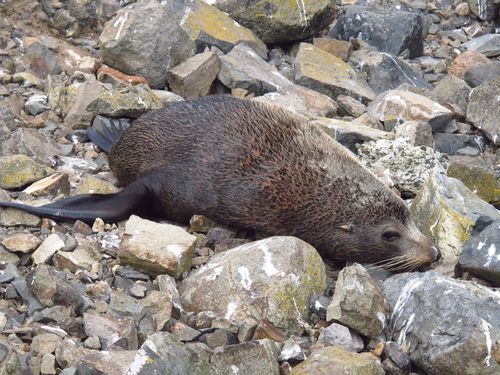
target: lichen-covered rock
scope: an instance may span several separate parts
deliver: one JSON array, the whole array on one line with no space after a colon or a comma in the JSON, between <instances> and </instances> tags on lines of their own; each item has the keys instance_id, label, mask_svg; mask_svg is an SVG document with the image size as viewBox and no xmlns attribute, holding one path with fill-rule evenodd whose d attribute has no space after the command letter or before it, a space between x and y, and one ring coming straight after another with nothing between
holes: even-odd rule
<instances>
[{"instance_id":1,"label":"lichen-covered rock","mask_svg":"<svg viewBox=\"0 0 500 375\"><path fill-rule=\"evenodd\" d=\"M476 284L457 281L434 272L407 273L394 276L385 281L383 285L384 292L391 306L392 313L390 321L392 339L405 348L414 363L428 374L433 375L449 373L494 375L500 371L500 364L498 360L498 341L500 337L500 296L495 292Z\"/></svg>"},{"instance_id":2,"label":"lichen-covered rock","mask_svg":"<svg viewBox=\"0 0 500 375\"><path fill-rule=\"evenodd\" d=\"M453 263L460 255L466 241L470 238L473 226L480 216L487 216L493 219L500 219L500 212L490 205L479 198L460 181L442 174L432 174L418 193L410 208L414 220L423 233L433 240L440 249L444 260Z\"/></svg>"},{"instance_id":3,"label":"lichen-covered rock","mask_svg":"<svg viewBox=\"0 0 500 375\"><path fill-rule=\"evenodd\" d=\"M8 156L16 154L22 154L34 159L37 162L45 165L49 165L50 159L61 154L61 147L55 141L45 134L35 129L25 128L21 128L16 130L4 137L0 138L0 156Z\"/></svg>"},{"instance_id":4,"label":"lichen-covered rock","mask_svg":"<svg viewBox=\"0 0 500 375\"><path fill-rule=\"evenodd\" d=\"M292 369L289 375L313 375L334 374L357 375L384 375L385 373L379 359L370 353L364 353L360 354L351 352L339 346L331 346L312 353L306 360Z\"/></svg>"},{"instance_id":5,"label":"lichen-covered rock","mask_svg":"<svg viewBox=\"0 0 500 375\"><path fill-rule=\"evenodd\" d=\"M387 184L394 187L400 191L403 197L414 197L432 173L445 173L448 164L444 155L430 148L419 146L412 146L407 143L405 139L400 138L394 141L380 140L363 144L358 150L362 162Z\"/></svg>"},{"instance_id":6,"label":"lichen-covered rock","mask_svg":"<svg viewBox=\"0 0 500 375\"><path fill-rule=\"evenodd\" d=\"M301 40L316 34L332 22L336 13L336 7L335 3L328 0L308 0L284 2L277 2L274 0L256 0L249 3L240 1L238 5L230 12L230 16L241 24L254 31L264 42L273 44Z\"/></svg>"},{"instance_id":7,"label":"lichen-covered rock","mask_svg":"<svg viewBox=\"0 0 500 375\"><path fill-rule=\"evenodd\" d=\"M175 7L181 20L180 25L186 32L197 47L199 52L203 51L205 47L214 45L227 53L235 46L241 44L246 44L262 57L265 58L267 54L267 46L249 29L240 25L223 12L201 0L168 0L167 3L171 3Z\"/></svg>"},{"instance_id":8,"label":"lichen-covered rock","mask_svg":"<svg viewBox=\"0 0 500 375\"><path fill-rule=\"evenodd\" d=\"M374 100L375 94L361 74L354 71L352 67L339 58L309 43L300 43L299 49L294 63L295 77L295 81L299 84L317 91L334 98L342 94L348 95L361 100Z\"/></svg>"},{"instance_id":9,"label":"lichen-covered rock","mask_svg":"<svg viewBox=\"0 0 500 375\"><path fill-rule=\"evenodd\" d=\"M441 132L451 120L453 113L448 109L436 102L426 97L409 91L397 90L391 90L380 94L370 104L368 108L368 112L383 122L390 122L421 121L428 122L431 126L434 132Z\"/></svg>"},{"instance_id":10,"label":"lichen-covered rock","mask_svg":"<svg viewBox=\"0 0 500 375\"><path fill-rule=\"evenodd\" d=\"M485 135L496 145L500 145L500 124L498 120L500 117L500 107L498 104L498 99L500 96L500 77L487 81L487 82L473 89L470 95L467 111L467 119L473 123L477 127L482 130Z\"/></svg>"},{"instance_id":11,"label":"lichen-covered rock","mask_svg":"<svg viewBox=\"0 0 500 375\"><path fill-rule=\"evenodd\" d=\"M289 333L302 332L302 321L308 314L309 299L316 293L322 293L325 286L325 274L324 265L318 253L313 247L301 240L294 237L271 237L266 239L243 245L215 255L207 264L201 267L181 282L179 288L182 304L187 311L213 311L226 318L237 321L252 316L259 320L268 320L275 326Z\"/></svg>"},{"instance_id":12,"label":"lichen-covered rock","mask_svg":"<svg viewBox=\"0 0 500 375\"><path fill-rule=\"evenodd\" d=\"M115 117L137 117L149 110L155 110L163 108L161 101L147 85L140 84L138 85L129 85L125 87L103 92L100 96L94 99L85 109L97 115Z\"/></svg>"},{"instance_id":13,"label":"lichen-covered rock","mask_svg":"<svg viewBox=\"0 0 500 375\"><path fill-rule=\"evenodd\" d=\"M397 10L391 7L381 7L347 6L344 11L330 31L328 35L334 38L348 40L352 37L362 40L375 47L380 51L390 53L397 56L408 48L409 51L409 58L413 58L421 56L423 52L423 18L418 12L410 12L402 10Z\"/></svg>"},{"instance_id":14,"label":"lichen-covered rock","mask_svg":"<svg viewBox=\"0 0 500 375\"><path fill-rule=\"evenodd\" d=\"M182 274L190 269L192 254L196 240L195 236L191 235L182 228L174 225L157 223L132 215L126 224L124 233L118 254L121 264L129 265L142 272L152 275L156 275L166 273L178 279Z\"/></svg>"},{"instance_id":15,"label":"lichen-covered rock","mask_svg":"<svg viewBox=\"0 0 500 375\"><path fill-rule=\"evenodd\" d=\"M0 188L5 189L12 189L19 188L48 176L54 172L51 168L46 167L37 163L30 158L24 155L12 155L14 156L0 157Z\"/></svg>"},{"instance_id":16,"label":"lichen-covered rock","mask_svg":"<svg viewBox=\"0 0 500 375\"><path fill-rule=\"evenodd\" d=\"M169 374L212 375L222 375L222 373L209 363L208 357L199 356L197 353L177 340L174 336L167 332L159 332L148 337L137 353L129 367L129 374L139 375L160 374Z\"/></svg>"},{"instance_id":17,"label":"lichen-covered rock","mask_svg":"<svg viewBox=\"0 0 500 375\"><path fill-rule=\"evenodd\" d=\"M118 192L120 190L116 186L109 182L97 178L91 175L85 176L79 184L75 194L110 194Z\"/></svg>"},{"instance_id":18,"label":"lichen-covered rock","mask_svg":"<svg viewBox=\"0 0 500 375\"><path fill-rule=\"evenodd\" d=\"M127 74L143 76L153 88L164 88L168 69L177 65L195 54L195 45L188 35L180 26L180 21L173 12L170 5L161 3L156 0L145 0L127 6L118 11L115 17L106 23L99 39L102 55L103 63L115 68Z\"/></svg>"},{"instance_id":19,"label":"lichen-covered rock","mask_svg":"<svg viewBox=\"0 0 500 375\"><path fill-rule=\"evenodd\" d=\"M500 219L491 223L478 234L475 234L465 245L459 260L460 268L476 276L489 281L496 285L500 285Z\"/></svg>"},{"instance_id":20,"label":"lichen-covered rock","mask_svg":"<svg viewBox=\"0 0 500 375\"><path fill-rule=\"evenodd\" d=\"M389 314L389 307L378 284L360 264L354 264L343 269L340 273L335 286L335 291L332 301L327 310L327 321L335 320L355 330L368 337L374 337L381 333L386 326L387 319Z\"/></svg>"}]
</instances>

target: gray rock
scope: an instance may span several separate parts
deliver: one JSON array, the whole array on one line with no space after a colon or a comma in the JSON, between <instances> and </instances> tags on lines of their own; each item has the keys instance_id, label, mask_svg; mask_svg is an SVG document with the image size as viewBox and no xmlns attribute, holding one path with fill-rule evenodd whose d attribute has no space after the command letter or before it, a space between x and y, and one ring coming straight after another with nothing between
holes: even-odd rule
<instances>
[{"instance_id":1,"label":"gray rock","mask_svg":"<svg viewBox=\"0 0 500 375\"><path fill-rule=\"evenodd\" d=\"M358 125L348 121L334 119L320 118L315 118L308 123L312 126L316 126L329 135L344 146L348 148L355 153L357 149L357 145L365 142L374 141L381 139L391 140L394 139L394 134L362 125Z\"/></svg>"},{"instance_id":2,"label":"gray rock","mask_svg":"<svg viewBox=\"0 0 500 375\"><path fill-rule=\"evenodd\" d=\"M339 95L336 100L340 110L340 112L347 116L358 117L362 116L366 111L366 106L360 102L353 98L345 95Z\"/></svg>"},{"instance_id":3,"label":"gray rock","mask_svg":"<svg viewBox=\"0 0 500 375\"><path fill-rule=\"evenodd\" d=\"M500 5L500 2L497 0L468 0L469 8L470 6L470 11L482 20L488 21L492 21L498 17L498 13Z\"/></svg>"},{"instance_id":4,"label":"gray rock","mask_svg":"<svg viewBox=\"0 0 500 375\"><path fill-rule=\"evenodd\" d=\"M7 342L0 342L0 373L8 375L12 374L15 375L22 374L21 364L16 353Z\"/></svg>"},{"instance_id":5,"label":"gray rock","mask_svg":"<svg viewBox=\"0 0 500 375\"><path fill-rule=\"evenodd\" d=\"M215 349L237 344L238 342L237 338L235 334L225 329L216 329L212 332L208 332L201 335L199 341L207 345L211 349Z\"/></svg>"},{"instance_id":6,"label":"gray rock","mask_svg":"<svg viewBox=\"0 0 500 375\"><path fill-rule=\"evenodd\" d=\"M480 216L488 216L494 219L500 219L500 213L492 206L482 200L465 186L462 182L454 178L448 177L443 174L432 174L417 195L410 208L414 220L417 225L440 249L445 262L455 262L460 255L465 243L471 236L473 226Z\"/></svg>"},{"instance_id":7,"label":"gray rock","mask_svg":"<svg viewBox=\"0 0 500 375\"><path fill-rule=\"evenodd\" d=\"M239 321L248 316L252 316L259 320L267 319L275 326L289 333L302 332L301 319L305 318L309 309L309 300L313 294L322 293L325 286L324 265L319 255L313 247L294 237L271 237L266 239L243 245L215 255L207 264L201 267L181 282L179 289L183 306L188 311L212 311L229 320Z\"/></svg>"},{"instance_id":8,"label":"gray rock","mask_svg":"<svg viewBox=\"0 0 500 375\"><path fill-rule=\"evenodd\" d=\"M430 148L419 146L412 146L403 139L398 139L394 141L380 140L363 144L358 150L361 161L389 186L393 186L400 191L402 196L407 198L414 197L432 173L445 173L447 165L447 161L444 155Z\"/></svg>"},{"instance_id":9,"label":"gray rock","mask_svg":"<svg viewBox=\"0 0 500 375\"><path fill-rule=\"evenodd\" d=\"M0 245L0 268L4 268L8 265L11 264L15 266L17 266L18 265L20 261L19 257L6 250L3 246ZM6 225L2 223L2 213L0 210L0 225Z\"/></svg>"},{"instance_id":10,"label":"gray rock","mask_svg":"<svg viewBox=\"0 0 500 375\"><path fill-rule=\"evenodd\" d=\"M162 224L143 219L137 216L132 215L127 222L118 255L122 264L129 265L138 270L150 275L155 275L166 273L178 279L182 274L190 269L193 250L196 242L196 237L186 232L183 228L169 224Z\"/></svg>"},{"instance_id":11,"label":"gray rock","mask_svg":"<svg viewBox=\"0 0 500 375\"><path fill-rule=\"evenodd\" d=\"M31 96L30 96L26 102L25 105L25 111L29 114L33 116L35 116L44 112L50 109L50 108L47 104L47 96L44 94L35 94Z\"/></svg>"},{"instance_id":12,"label":"gray rock","mask_svg":"<svg viewBox=\"0 0 500 375\"><path fill-rule=\"evenodd\" d=\"M61 66L58 61L56 53L50 50L40 42L35 42L28 47L24 56L24 59L28 68L28 70L40 78L46 78L50 75L54 76L60 74L62 71Z\"/></svg>"},{"instance_id":13,"label":"gray rock","mask_svg":"<svg viewBox=\"0 0 500 375\"><path fill-rule=\"evenodd\" d=\"M55 351L62 341L62 340L58 335L51 333L42 333L44 334L39 334L34 337L31 343L30 347L30 351L35 354L55 353Z\"/></svg>"},{"instance_id":14,"label":"gray rock","mask_svg":"<svg viewBox=\"0 0 500 375\"><path fill-rule=\"evenodd\" d=\"M432 91L432 95L433 99L442 104L445 104L450 102L455 104L465 113L467 110L468 103L471 90L467 83L459 78L452 75L447 75L441 80L437 84Z\"/></svg>"},{"instance_id":15,"label":"gray rock","mask_svg":"<svg viewBox=\"0 0 500 375\"><path fill-rule=\"evenodd\" d=\"M41 264L35 271L31 279L30 286L30 290L41 303L46 306L50 307L54 306L54 297L57 292L57 283L55 278L52 274L49 269L45 264Z\"/></svg>"},{"instance_id":16,"label":"gray rock","mask_svg":"<svg viewBox=\"0 0 500 375\"><path fill-rule=\"evenodd\" d=\"M488 64L484 64L472 67L467 70L464 74L464 80L472 87L476 87L492 79L499 78L500 76L500 61L496 61Z\"/></svg>"},{"instance_id":17,"label":"gray rock","mask_svg":"<svg viewBox=\"0 0 500 375\"><path fill-rule=\"evenodd\" d=\"M125 350L123 351L104 351L87 354L80 359L77 364L77 375L115 375L134 374L133 369L130 368L137 353L137 350Z\"/></svg>"},{"instance_id":18,"label":"gray rock","mask_svg":"<svg viewBox=\"0 0 500 375\"><path fill-rule=\"evenodd\" d=\"M137 332L134 321L131 317L117 318L102 316L95 314L87 313L83 315L83 323L85 332L87 336L94 336L99 337L102 350L118 349L119 350L134 350L138 349L138 343Z\"/></svg>"},{"instance_id":19,"label":"gray rock","mask_svg":"<svg viewBox=\"0 0 500 375\"><path fill-rule=\"evenodd\" d=\"M473 39L461 45L460 48L467 51L473 51L481 53L487 57L494 57L500 55L500 34L486 34L479 37Z\"/></svg>"},{"instance_id":20,"label":"gray rock","mask_svg":"<svg viewBox=\"0 0 500 375\"><path fill-rule=\"evenodd\" d=\"M421 56L423 52L423 17L418 13L404 11L391 8L381 8L357 6L349 6L344 9L342 14L328 34L331 37L338 39L349 40L351 37L360 39L375 47L380 51L398 55L404 51L409 49L409 57L413 58Z\"/></svg>"},{"instance_id":21,"label":"gray rock","mask_svg":"<svg viewBox=\"0 0 500 375\"><path fill-rule=\"evenodd\" d=\"M120 291L112 291L110 295L110 300L108 310L110 314L119 318L126 317L128 316L134 318L135 322L137 323L144 317L145 313L144 307L135 299L131 297Z\"/></svg>"},{"instance_id":22,"label":"gray rock","mask_svg":"<svg viewBox=\"0 0 500 375\"><path fill-rule=\"evenodd\" d=\"M69 105L69 109L64 119L64 124L71 129L84 129L89 128L94 117L93 113L87 110L87 106L100 95L105 92L105 88L97 81L87 81L77 86L76 90L76 94Z\"/></svg>"},{"instance_id":23,"label":"gray rock","mask_svg":"<svg viewBox=\"0 0 500 375\"><path fill-rule=\"evenodd\" d=\"M195 45L186 32L180 27L180 23L173 13L170 6L164 5L155 0L148 0L132 4L118 11L115 17L105 24L99 39L102 54L103 62L128 74L143 76L153 88L163 88L166 82L167 70L179 64L195 54Z\"/></svg>"},{"instance_id":24,"label":"gray rock","mask_svg":"<svg viewBox=\"0 0 500 375\"><path fill-rule=\"evenodd\" d=\"M185 99L194 99L208 94L212 84L219 72L220 68L220 64L218 56L213 52L206 52L195 55L184 62L168 71L167 80L171 90Z\"/></svg>"},{"instance_id":25,"label":"gray rock","mask_svg":"<svg viewBox=\"0 0 500 375\"><path fill-rule=\"evenodd\" d=\"M429 89L433 87L420 74L402 60L390 53L374 51L367 49L361 49L352 53L350 57L351 62L367 75L367 81L371 88L378 94L388 90L395 89L401 84L405 83L418 88Z\"/></svg>"},{"instance_id":26,"label":"gray rock","mask_svg":"<svg viewBox=\"0 0 500 375\"><path fill-rule=\"evenodd\" d=\"M351 96L357 99L365 101L374 99L375 94L361 74L356 72L346 63L341 59L309 43L300 43L296 58L294 63L295 77L295 82L299 84L317 91L334 98L342 94Z\"/></svg>"},{"instance_id":27,"label":"gray rock","mask_svg":"<svg viewBox=\"0 0 500 375\"><path fill-rule=\"evenodd\" d=\"M411 369L411 362L410 357L407 353L402 350L401 346L396 343L397 342L389 341L384 343L384 351L383 353L385 357L391 361L396 365L400 372L409 373Z\"/></svg>"},{"instance_id":28,"label":"gray rock","mask_svg":"<svg viewBox=\"0 0 500 375\"><path fill-rule=\"evenodd\" d=\"M370 104L368 108L368 113L374 116L383 122L398 121L402 122L409 121L421 121L428 122L431 126L434 132L442 131L451 120L453 115L451 111L438 103L426 97L409 91L397 90L391 90L380 94Z\"/></svg>"},{"instance_id":29,"label":"gray rock","mask_svg":"<svg viewBox=\"0 0 500 375\"><path fill-rule=\"evenodd\" d=\"M383 285L384 292L391 306L392 312L390 322L392 339L407 349L412 361L420 368L430 374L458 373L465 374L494 374L500 371L500 365L494 358L494 345L500 338L500 298L497 293L473 283L465 283L448 278L433 272L425 273L407 273L394 276L385 281Z\"/></svg>"},{"instance_id":30,"label":"gray rock","mask_svg":"<svg viewBox=\"0 0 500 375\"><path fill-rule=\"evenodd\" d=\"M306 359L307 355L305 349L301 345L305 341L301 341L298 337L292 336L284 342L278 357L278 361L282 362L283 361L302 361Z\"/></svg>"},{"instance_id":31,"label":"gray rock","mask_svg":"<svg viewBox=\"0 0 500 375\"><path fill-rule=\"evenodd\" d=\"M344 268L339 274L335 287L335 291L332 301L327 310L327 321L335 320L355 330L368 337L374 337L381 333L386 326L389 313L389 308L387 303L378 284L360 264L353 264L355 265Z\"/></svg>"},{"instance_id":32,"label":"gray rock","mask_svg":"<svg viewBox=\"0 0 500 375\"><path fill-rule=\"evenodd\" d=\"M331 346L339 346L343 347L349 351L354 352L359 352L363 350L364 346L363 340L359 334L345 326L335 323L333 323L328 326L322 330L318 338L318 341L322 341Z\"/></svg>"},{"instance_id":33,"label":"gray rock","mask_svg":"<svg viewBox=\"0 0 500 375\"><path fill-rule=\"evenodd\" d=\"M308 117L321 116L330 117L336 114L337 108L335 101L329 97L316 91L297 85L291 85L278 91L265 94L265 95L257 97L252 100L279 105L291 111Z\"/></svg>"},{"instance_id":34,"label":"gray rock","mask_svg":"<svg viewBox=\"0 0 500 375\"><path fill-rule=\"evenodd\" d=\"M459 262L460 267L471 274L499 285L500 281L500 219L490 224L478 234L474 235L464 246Z\"/></svg>"},{"instance_id":35,"label":"gray rock","mask_svg":"<svg viewBox=\"0 0 500 375\"><path fill-rule=\"evenodd\" d=\"M20 276L14 263L9 263L4 269L0 270L0 284L4 284L9 282Z\"/></svg>"},{"instance_id":36,"label":"gray rock","mask_svg":"<svg viewBox=\"0 0 500 375\"><path fill-rule=\"evenodd\" d=\"M28 287L25 277L20 277L11 282L11 284L22 299L24 303L28 306L28 310L32 313L39 310L42 310L44 307L35 297Z\"/></svg>"},{"instance_id":37,"label":"gray rock","mask_svg":"<svg viewBox=\"0 0 500 375\"><path fill-rule=\"evenodd\" d=\"M381 375L385 374L380 362L379 358L370 353L362 353L360 354L347 351L346 349L338 346L324 348L314 352L303 362L292 369L289 375L311 375L334 374L357 375L357 374L370 375Z\"/></svg>"},{"instance_id":38,"label":"gray rock","mask_svg":"<svg viewBox=\"0 0 500 375\"><path fill-rule=\"evenodd\" d=\"M223 375L220 371L210 364L208 358L204 358L198 355L188 347L181 343L173 336L169 333L165 332L159 332L148 337L135 356L133 361L129 367L129 373L136 375L163 374L182 375L186 374L197 375Z\"/></svg>"},{"instance_id":39,"label":"gray rock","mask_svg":"<svg viewBox=\"0 0 500 375\"><path fill-rule=\"evenodd\" d=\"M252 30L266 43L273 44L301 40L316 34L326 27L333 21L336 11L335 3L327 0L314 0L316 1L305 0L301 2L283 2L277 6L272 0L259 0L248 3L241 1L235 4L229 15L238 22Z\"/></svg>"},{"instance_id":40,"label":"gray rock","mask_svg":"<svg viewBox=\"0 0 500 375\"><path fill-rule=\"evenodd\" d=\"M149 292L147 296L142 300L142 305L144 309L146 316L150 318L153 323L153 329L156 331L160 331L164 329L167 324L170 320L172 312L173 299L172 295L163 291L156 291L154 290Z\"/></svg>"},{"instance_id":41,"label":"gray rock","mask_svg":"<svg viewBox=\"0 0 500 375\"><path fill-rule=\"evenodd\" d=\"M410 145L415 146L421 146L434 147L434 140L431 126L426 122L411 121L407 121L402 124L395 127L396 138L402 138L407 141Z\"/></svg>"},{"instance_id":42,"label":"gray rock","mask_svg":"<svg viewBox=\"0 0 500 375\"><path fill-rule=\"evenodd\" d=\"M482 130L485 135L496 145L500 145L500 124L497 119L500 118L500 107L498 104L498 98L500 94L500 77L487 81L487 82L473 89L470 95L469 104L467 110L467 119L473 123L477 127Z\"/></svg>"},{"instance_id":43,"label":"gray rock","mask_svg":"<svg viewBox=\"0 0 500 375\"><path fill-rule=\"evenodd\" d=\"M276 68L265 61L249 47L243 44L235 46L228 54L220 57L221 66L218 78L224 85L231 89L240 88L245 89L256 95L262 95L268 92L273 92L286 87L292 85L290 81L280 74Z\"/></svg>"},{"instance_id":44,"label":"gray rock","mask_svg":"<svg viewBox=\"0 0 500 375\"><path fill-rule=\"evenodd\" d=\"M475 148L480 152L483 150L486 144L486 140L480 136L474 136L470 135L458 134L436 133L434 136L435 149L440 152L445 153L449 155L453 155L458 153L458 151L466 147L471 147Z\"/></svg>"},{"instance_id":45,"label":"gray rock","mask_svg":"<svg viewBox=\"0 0 500 375\"><path fill-rule=\"evenodd\" d=\"M57 349L55 353L57 362L61 368L66 368L76 366L79 360L85 356L94 353L98 353L97 351L85 348L76 340L72 338L68 338L61 342Z\"/></svg>"},{"instance_id":46,"label":"gray rock","mask_svg":"<svg viewBox=\"0 0 500 375\"><path fill-rule=\"evenodd\" d=\"M318 316L321 320L326 320L326 312L327 308L331 301L331 299L323 295L313 295L311 299L310 300L310 311Z\"/></svg>"}]
</instances>

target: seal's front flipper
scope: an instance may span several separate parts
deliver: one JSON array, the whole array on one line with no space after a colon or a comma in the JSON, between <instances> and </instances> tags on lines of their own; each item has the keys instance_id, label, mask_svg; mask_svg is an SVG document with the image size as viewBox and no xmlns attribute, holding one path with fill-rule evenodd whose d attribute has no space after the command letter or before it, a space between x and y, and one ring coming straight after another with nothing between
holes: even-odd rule
<instances>
[{"instance_id":1,"label":"seal's front flipper","mask_svg":"<svg viewBox=\"0 0 500 375\"><path fill-rule=\"evenodd\" d=\"M138 180L117 193L111 194L85 194L69 197L53 203L37 207L13 202L0 202L0 207L9 207L14 208L43 217L53 219L59 221L73 221L80 220L91 224L96 218L100 218L107 222L115 222L126 219L132 214L136 214L150 216L154 213L147 209L156 206L150 201L154 198L151 193L146 180Z\"/></svg>"}]
</instances>

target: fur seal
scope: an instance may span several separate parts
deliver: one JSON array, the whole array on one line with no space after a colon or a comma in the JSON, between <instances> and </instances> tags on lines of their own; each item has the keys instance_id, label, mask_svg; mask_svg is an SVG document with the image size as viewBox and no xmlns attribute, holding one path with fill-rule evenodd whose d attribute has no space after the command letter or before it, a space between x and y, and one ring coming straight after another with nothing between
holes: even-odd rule
<instances>
[{"instance_id":1,"label":"fur seal","mask_svg":"<svg viewBox=\"0 0 500 375\"><path fill-rule=\"evenodd\" d=\"M436 246L416 228L405 203L358 161L348 150L319 130L306 124L305 119L282 108L227 96L210 96L195 100L176 103L163 110L149 112L141 116L127 130L119 129L101 135L91 128L89 134L92 140L109 153L109 162L111 169L124 189L118 193L107 195L90 194L73 196L41 207L34 207L12 202L0 202L0 206L13 207L38 215L58 220L83 220L91 223L97 216L109 222L126 219L133 213L149 217L162 217L178 222L187 222L193 214L201 214L226 224L274 235L294 235L310 243L326 258L336 261L376 262L394 270L412 270L436 260L440 255Z\"/></svg>"}]
</instances>

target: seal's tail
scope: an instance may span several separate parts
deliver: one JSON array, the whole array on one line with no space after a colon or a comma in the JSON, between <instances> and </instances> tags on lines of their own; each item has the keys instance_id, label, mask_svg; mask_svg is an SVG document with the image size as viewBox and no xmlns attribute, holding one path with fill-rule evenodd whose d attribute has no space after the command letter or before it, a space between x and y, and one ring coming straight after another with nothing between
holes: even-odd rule
<instances>
[{"instance_id":1,"label":"seal's tail","mask_svg":"<svg viewBox=\"0 0 500 375\"><path fill-rule=\"evenodd\" d=\"M130 125L130 121L127 119L123 119L109 118L101 116L96 116L91 127L87 129L87 134L91 141L97 145L101 149L107 153L111 151L112 146L118 141L122 134Z\"/></svg>"}]
</instances>

